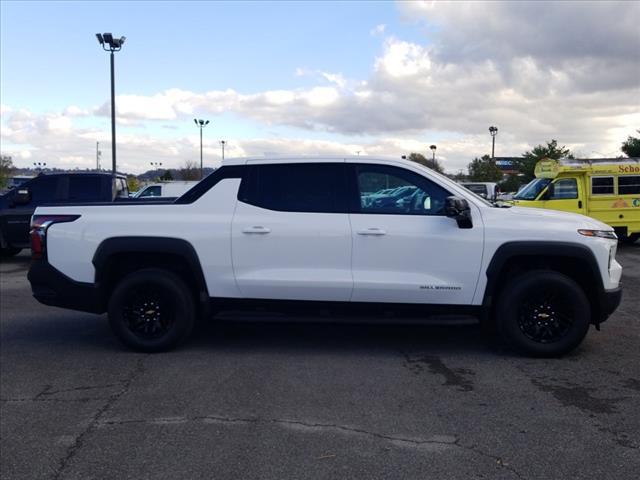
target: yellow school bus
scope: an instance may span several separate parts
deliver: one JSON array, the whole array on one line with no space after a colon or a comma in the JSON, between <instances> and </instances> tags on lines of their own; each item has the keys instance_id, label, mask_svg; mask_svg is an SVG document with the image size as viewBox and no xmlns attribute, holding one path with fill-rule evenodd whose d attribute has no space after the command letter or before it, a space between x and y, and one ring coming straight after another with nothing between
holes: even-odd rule
<instances>
[{"instance_id":1,"label":"yellow school bus","mask_svg":"<svg viewBox=\"0 0 640 480\"><path fill-rule=\"evenodd\" d=\"M560 210L583 214L599 220L613 227L622 240L633 242L640 237L640 158L622 158L620 159L568 159L564 160L544 159L537 163L535 169L536 178L520 190L513 198L513 204L519 206Z\"/></svg>"}]
</instances>

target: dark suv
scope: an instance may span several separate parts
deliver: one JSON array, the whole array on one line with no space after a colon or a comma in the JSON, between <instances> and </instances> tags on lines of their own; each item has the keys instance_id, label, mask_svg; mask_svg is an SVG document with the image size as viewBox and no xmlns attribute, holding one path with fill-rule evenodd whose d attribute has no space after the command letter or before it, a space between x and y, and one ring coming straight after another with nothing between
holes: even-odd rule
<instances>
[{"instance_id":1,"label":"dark suv","mask_svg":"<svg viewBox=\"0 0 640 480\"><path fill-rule=\"evenodd\" d=\"M128 198L128 190L125 175L114 176L110 173L92 172L94 173L70 173L42 174L1 196L0 197L0 255L5 256L17 255L22 249L29 247L29 240L30 218L37 207L46 204L60 205L80 203L111 202L121 198Z\"/></svg>"}]
</instances>

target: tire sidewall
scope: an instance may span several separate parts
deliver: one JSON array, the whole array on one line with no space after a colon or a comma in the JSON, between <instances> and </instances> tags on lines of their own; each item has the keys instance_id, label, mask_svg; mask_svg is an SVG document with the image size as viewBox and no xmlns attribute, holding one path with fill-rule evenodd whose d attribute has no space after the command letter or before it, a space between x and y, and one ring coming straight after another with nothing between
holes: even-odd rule
<instances>
[{"instance_id":1,"label":"tire sidewall","mask_svg":"<svg viewBox=\"0 0 640 480\"><path fill-rule=\"evenodd\" d=\"M166 351L174 348L189 336L193 328L195 313L194 299L184 282L176 275L168 271L157 269L145 269L130 274L118 283L111 296L108 307L108 315L110 326L120 341L130 348L138 351L149 352L155 352ZM171 299L174 318L168 332L164 335L156 339L145 339L134 334L127 326L122 312L131 290L143 286L152 285L160 290L165 299Z\"/></svg>"},{"instance_id":2,"label":"tire sidewall","mask_svg":"<svg viewBox=\"0 0 640 480\"><path fill-rule=\"evenodd\" d=\"M527 273L511 280L500 296L496 312L498 329L502 337L519 352L534 356L548 357L561 356L571 351L581 343L588 331L591 319L591 311L590 304L582 288L570 278L558 272L540 270ZM569 331L559 340L549 343L540 343L527 337L521 329L518 323L519 310L524 302L542 288L549 288L571 297L571 314L574 319Z\"/></svg>"}]
</instances>

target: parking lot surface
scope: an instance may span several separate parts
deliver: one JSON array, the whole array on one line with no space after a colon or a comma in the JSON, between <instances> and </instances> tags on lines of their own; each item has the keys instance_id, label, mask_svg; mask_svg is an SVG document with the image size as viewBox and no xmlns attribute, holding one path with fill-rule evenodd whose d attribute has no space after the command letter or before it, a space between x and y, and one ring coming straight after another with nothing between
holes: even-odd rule
<instances>
[{"instance_id":1,"label":"parking lot surface","mask_svg":"<svg viewBox=\"0 0 640 480\"><path fill-rule=\"evenodd\" d=\"M132 353L121 347L110 333L105 316L71 312L39 304L32 298L26 276L29 259L25 253L1 263L0 386L0 476L4 479L170 478L263 479L336 478L432 478L633 479L640 471L640 244L619 249L618 260L623 264L625 292L622 305L598 333L593 327L581 347L563 359L525 359L482 337L477 326L437 327L231 323L201 327L193 340L175 352L151 355Z\"/></svg>"}]
</instances>

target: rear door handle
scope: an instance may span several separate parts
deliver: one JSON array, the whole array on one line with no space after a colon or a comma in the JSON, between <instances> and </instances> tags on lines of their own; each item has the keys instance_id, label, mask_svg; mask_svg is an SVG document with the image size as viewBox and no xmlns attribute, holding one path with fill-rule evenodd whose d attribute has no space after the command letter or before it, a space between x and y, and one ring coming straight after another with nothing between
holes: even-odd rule
<instances>
[{"instance_id":1,"label":"rear door handle","mask_svg":"<svg viewBox=\"0 0 640 480\"><path fill-rule=\"evenodd\" d=\"M266 227L262 226L254 226L250 227L247 227L243 228L242 232L246 234L266 234L270 233L270 229Z\"/></svg>"},{"instance_id":2,"label":"rear door handle","mask_svg":"<svg viewBox=\"0 0 640 480\"><path fill-rule=\"evenodd\" d=\"M365 230L361 230L357 231L357 234L362 235L379 236L386 235L386 231L382 229L373 227L375 228L369 228Z\"/></svg>"}]
</instances>

